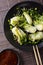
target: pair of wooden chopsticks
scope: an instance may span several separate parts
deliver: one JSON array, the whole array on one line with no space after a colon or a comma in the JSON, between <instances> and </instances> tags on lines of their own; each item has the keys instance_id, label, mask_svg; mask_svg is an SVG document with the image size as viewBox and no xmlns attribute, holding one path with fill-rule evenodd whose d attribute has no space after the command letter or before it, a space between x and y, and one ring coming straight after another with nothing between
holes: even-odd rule
<instances>
[{"instance_id":1,"label":"pair of wooden chopsticks","mask_svg":"<svg viewBox=\"0 0 43 65\"><path fill-rule=\"evenodd\" d=\"M34 52L35 58L37 65L42 65L42 63L39 51L37 44L36 46L33 46L33 50Z\"/></svg>"}]
</instances>

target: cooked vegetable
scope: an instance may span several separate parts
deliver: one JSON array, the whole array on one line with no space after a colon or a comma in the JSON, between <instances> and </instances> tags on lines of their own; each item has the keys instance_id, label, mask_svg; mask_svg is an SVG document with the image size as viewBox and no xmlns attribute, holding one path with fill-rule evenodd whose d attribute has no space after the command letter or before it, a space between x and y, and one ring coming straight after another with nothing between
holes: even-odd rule
<instances>
[{"instance_id":1,"label":"cooked vegetable","mask_svg":"<svg viewBox=\"0 0 43 65\"><path fill-rule=\"evenodd\" d=\"M29 24L32 24L32 20L30 16L28 16L30 15L26 13L28 12L23 12L23 14Z\"/></svg>"},{"instance_id":2,"label":"cooked vegetable","mask_svg":"<svg viewBox=\"0 0 43 65\"><path fill-rule=\"evenodd\" d=\"M20 25L24 22L25 18L24 20L23 16L16 16L10 19L10 24L14 26L16 25Z\"/></svg>"},{"instance_id":3,"label":"cooked vegetable","mask_svg":"<svg viewBox=\"0 0 43 65\"><path fill-rule=\"evenodd\" d=\"M17 11L18 10L17 14L9 20L8 20L10 27L10 29L12 32L14 39L17 40L20 45L22 45L26 43L27 45L27 43L36 44L41 40L43 40L43 14L39 14L38 9L36 8L29 8L31 9L23 8L19 9L18 7Z\"/></svg>"},{"instance_id":4,"label":"cooked vegetable","mask_svg":"<svg viewBox=\"0 0 43 65\"><path fill-rule=\"evenodd\" d=\"M14 26L17 24L19 24L20 17L18 16L16 16L10 19L10 24Z\"/></svg>"},{"instance_id":5,"label":"cooked vegetable","mask_svg":"<svg viewBox=\"0 0 43 65\"><path fill-rule=\"evenodd\" d=\"M42 31L43 29L43 16L40 16L38 20L34 21L34 24L37 29L37 30Z\"/></svg>"},{"instance_id":6,"label":"cooked vegetable","mask_svg":"<svg viewBox=\"0 0 43 65\"><path fill-rule=\"evenodd\" d=\"M12 33L17 37L17 40L20 44L21 45L25 43L26 43L27 39L26 37L26 33L25 33L19 28L15 27L12 29Z\"/></svg>"},{"instance_id":7,"label":"cooked vegetable","mask_svg":"<svg viewBox=\"0 0 43 65\"><path fill-rule=\"evenodd\" d=\"M31 34L29 36L30 40L34 42L36 41L34 40L39 40L43 39L43 32L35 32L37 33Z\"/></svg>"},{"instance_id":8,"label":"cooked vegetable","mask_svg":"<svg viewBox=\"0 0 43 65\"><path fill-rule=\"evenodd\" d=\"M42 31L43 29L43 25L41 24L36 25L34 26L38 29L36 30Z\"/></svg>"},{"instance_id":9,"label":"cooked vegetable","mask_svg":"<svg viewBox=\"0 0 43 65\"><path fill-rule=\"evenodd\" d=\"M35 33L36 31L36 27L31 25L25 24L23 27L25 31L31 33Z\"/></svg>"},{"instance_id":10,"label":"cooked vegetable","mask_svg":"<svg viewBox=\"0 0 43 65\"><path fill-rule=\"evenodd\" d=\"M34 21L34 24L37 29L37 30L42 31L43 29L43 21L37 20L38 21Z\"/></svg>"},{"instance_id":11,"label":"cooked vegetable","mask_svg":"<svg viewBox=\"0 0 43 65\"><path fill-rule=\"evenodd\" d=\"M42 22L39 22L43 24L43 15L39 17L39 20Z\"/></svg>"}]
</instances>

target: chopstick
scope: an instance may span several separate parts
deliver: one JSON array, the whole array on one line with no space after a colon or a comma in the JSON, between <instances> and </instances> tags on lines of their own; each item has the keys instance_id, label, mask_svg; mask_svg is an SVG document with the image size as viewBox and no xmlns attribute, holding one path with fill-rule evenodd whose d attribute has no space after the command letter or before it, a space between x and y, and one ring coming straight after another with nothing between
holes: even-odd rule
<instances>
[{"instance_id":1,"label":"chopstick","mask_svg":"<svg viewBox=\"0 0 43 65\"><path fill-rule=\"evenodd\" d=\"M42 65L42 63L39 51L37 44L36 46L33 46L33 49L36 61L37 65Z\"/></svg>"},{"instance_id":2,"label":"chopstick","mask_svg":"<svg viewBox=\"0 0 43 65\"><path fill-rule=\"evenodd\" d=\"M35 46L33 46L34 56L35 56L36 64L39 65L37 54L35 48Z\"/></svg>"},{"instance_id":3,"label":"chopstick","mask_svg":"<svg viewBox=\"0 0 43 65\"><path fill-rule=\"evenodd\" d=\"M40 65L42 65L41 57L39 51L37 44L36 46L37 54L38 56Z\"/></svg>"}]
</instances>

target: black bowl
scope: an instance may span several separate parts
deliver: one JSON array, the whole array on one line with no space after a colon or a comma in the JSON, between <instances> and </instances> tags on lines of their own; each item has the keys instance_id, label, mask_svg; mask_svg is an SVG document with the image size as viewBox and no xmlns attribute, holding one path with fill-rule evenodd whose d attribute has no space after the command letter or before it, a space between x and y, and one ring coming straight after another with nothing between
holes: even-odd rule
<instances>
[{"instance_id":1,"label":"black bowl","mask_svg":"<svg viewBox=\"0 0 43 65\"><path fill-rule=\"evenodd\" d=\"M3 62L4 59L6 59L6 62L5 60L3 64L6 63L8 63L8 65L11 63L11 65L13 61L14 63L15 61L16 65L20 65L22 62L21 56L20 56L18 52L12 49L6 49L0 52L0 62L1 60L0 65L2 61ZM10 59L9 61L7 60ZM13 57L12 58L12 56L13 56ZM14 57L15 57L15 58L14 59ZM11 62L11 60L12 60L12 61Z\"/></svg>"},{"instance_id":2,"label":"black bowl","mask_svg":"<svg viewBox=\"0 0 43 65\"><path fill-rule=\"evenodd\" d=\"M25 1L20 3L19 3L13 6L8 12L5 18L4 23L4 32L6 37L11 44L13 44L13 46L17 47L17 48L25 50L30 48L31 47L32 49L32 45L27 44L26 46L26 44L21 46L19 45L17 41L14 40L12 33L10 30L9 26L8 19L12 18L14 15L15 14L17 13L17 9L15 8L19 8L17 7L22 8L24 7L29 9L30 8L38 8L38 12L41 13L43 12L43 5L40 4L32 1ZM38 43L38 45L39 45L39 44Z\"/></svg>"}]
</instances>

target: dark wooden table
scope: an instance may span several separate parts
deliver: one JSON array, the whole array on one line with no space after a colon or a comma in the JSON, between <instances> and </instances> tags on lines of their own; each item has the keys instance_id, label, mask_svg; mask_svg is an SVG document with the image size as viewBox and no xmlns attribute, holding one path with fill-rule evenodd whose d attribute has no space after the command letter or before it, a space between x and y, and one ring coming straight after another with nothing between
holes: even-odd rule
<instances>
[{"instance_id":1,"label":"dark wooden table","mask_svg":"<svg viewBox=\"0 0 43 65\"><path fill-rule=\"evenodd\" d=\"M34 58L34 55L32 49L29 51L27 53L26 51L23 51L14 47L13 45L10 44L6 38L4 34L4 19L9 9L15 4L22 1L27 1L27 0L0 0L0 52L3 51L4 49L13 49L15 50L18 51L19 54L20 54L21 58L22 58L23 64L22 65L36 65L35 58ZM43 4L43 0L30 0L30 1L36 1L36 2L39 2L40 4ZM41 54L42 54L41 57L43 57L43 54L42 54L43 52L40 51ZM28 0L29 1L29 0ZM39 49L40 50L40 49ZM43 60L42 61L43 61Z\"/></svg>"}]
</instances>

